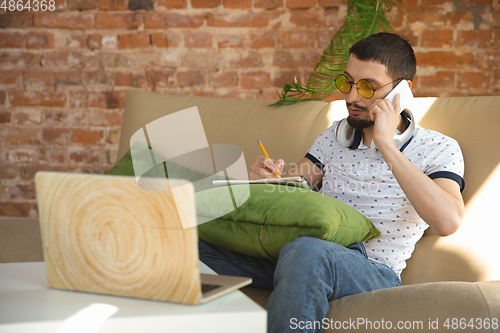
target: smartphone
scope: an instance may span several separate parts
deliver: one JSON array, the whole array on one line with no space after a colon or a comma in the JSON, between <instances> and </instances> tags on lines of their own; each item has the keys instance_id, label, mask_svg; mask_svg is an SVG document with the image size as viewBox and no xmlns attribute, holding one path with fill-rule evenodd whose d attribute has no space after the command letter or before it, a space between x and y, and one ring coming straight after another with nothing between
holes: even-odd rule
<instances>
[{"instance_id":1,"label":"smartphone","mask_svg":"<svg viewBox=\"0 0 500 333\"><path fill-rule=\"evenodd\" d=\"M385 98L385 99L389 99L392 103L394 103L394 99L396 94L400 93L400 102L401 110L402 112L405 108L409 108L410 105L414 97L410 88L408 84L407 80L402 80Z\"/></svg>"}]
</instances>

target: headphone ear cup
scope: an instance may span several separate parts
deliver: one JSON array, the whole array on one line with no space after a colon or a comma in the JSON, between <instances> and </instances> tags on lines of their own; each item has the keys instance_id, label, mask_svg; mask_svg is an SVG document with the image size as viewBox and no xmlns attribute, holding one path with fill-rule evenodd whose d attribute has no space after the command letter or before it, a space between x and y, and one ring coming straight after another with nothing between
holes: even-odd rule
<instances>
[{"instance_id":1,"label":"headphone ear cup","mask_svg":"<svg viewBox=\"0 0 500 333\"><path fill-rule=\"evenodd\" d=\"M414 117L412 113L409 109L405 109L404 111L405 111L409 119L409 124L405 131L394 136L396 146L400 149L412 138L415 133L416 127Z\"/></svg>"},{"instance_id":2,"label":"headphone ear cup","mask_svg":"<svg viewBox=\"0 0 500 333\"><path fill-rule=\"evenodd\" d=\"M342 147L349 148L353 143L354 139L355 131L348 123L346 119L347 118L343 118L339 123L336 130L335 135L338 142Z\"/></svg>"}]
</instances>

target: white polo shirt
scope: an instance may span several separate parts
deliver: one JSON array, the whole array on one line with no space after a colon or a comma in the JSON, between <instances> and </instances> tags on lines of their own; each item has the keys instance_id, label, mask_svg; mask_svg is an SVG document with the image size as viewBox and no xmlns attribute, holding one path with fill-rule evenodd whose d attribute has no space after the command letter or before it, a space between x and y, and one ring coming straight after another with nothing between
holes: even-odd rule
<instances>
[{"instance_id":1,"label":"white polo shirt","mask_svg":"<svg viewBox=\"0 0 500 333\"><path fill-rule=\"evenodd\" d=\"M334 136L334 130L339 122L335 123L317 138L308 152L306 157L323 170L324 174L320 192L337 199L354 208L370 220L381 232L381 237L364 242L369 259L379 262L391 268L399 275L406 266L406 261L411 255L417 242L422 236L428 226L419 216L409 201L383 158L379 157L368 147L362 143L362 131L358 131L357 136L359 143L357 149L345 148L339 145ZM460 147L455 140L440 133L417 126L412 138L401 150L406 157L425 174L431 178L448 178L459 182L462 191L465 185L463 178L464 170L463 156Z\"/></svg>"}]
</instances>

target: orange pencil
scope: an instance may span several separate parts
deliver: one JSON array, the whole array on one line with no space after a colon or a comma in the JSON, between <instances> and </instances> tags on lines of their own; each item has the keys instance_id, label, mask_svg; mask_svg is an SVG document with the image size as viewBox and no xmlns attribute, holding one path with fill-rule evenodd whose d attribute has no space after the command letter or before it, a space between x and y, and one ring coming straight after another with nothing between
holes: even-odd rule
<instances>
[{"instance_id":1,"label":"orange pencil","mask_svg":"<svg viewBox=\"0 0 500 333\"><path fill-rule=\"evenodd\" d=\"M259 140L258 139L258 143L265 156L265 157L270 158L263 145L261 141ZM279 178L281 176L277 173L275 173L275 176Z\"/></svg>"}]
</instances>

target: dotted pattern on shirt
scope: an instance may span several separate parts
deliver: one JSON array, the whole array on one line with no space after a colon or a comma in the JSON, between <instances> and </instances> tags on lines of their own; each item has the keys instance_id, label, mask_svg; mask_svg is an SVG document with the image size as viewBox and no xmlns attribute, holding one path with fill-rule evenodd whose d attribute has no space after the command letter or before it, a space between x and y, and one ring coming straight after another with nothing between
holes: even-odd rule
<instances>
[{"instance_id":1,"label":"dotted pattern on shirt","mask_svg":"<svg viewBox=\"0 0 500 333\"><path fill-rule=\"evenodd\" d=\"M364 243L369 258L386 265L392 269L399 275L406 266L406 261L411 255L417 242L422 236L428 225L420 218L408 199L383 158L378 157L374 152L362 143L357 149L352 150L339 145L333 134L337 124L336 122L317 138L308 153L315 157L325 166L321 193L329 195L351 206L369 219L383 233L378 238ZM422 128L417 126L414 136L402 153L426 175L441 171L447 171L463 177L464 167L461 149L456 141L440 133Z\"/></svg>"}]
</instances>

